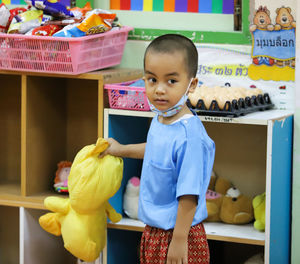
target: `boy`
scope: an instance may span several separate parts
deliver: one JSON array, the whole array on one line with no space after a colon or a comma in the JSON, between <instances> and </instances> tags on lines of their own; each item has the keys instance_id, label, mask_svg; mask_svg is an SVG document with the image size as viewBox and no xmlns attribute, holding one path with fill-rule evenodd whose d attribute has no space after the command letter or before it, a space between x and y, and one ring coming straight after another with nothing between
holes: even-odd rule
<instances>
[{"instance_id":1,"label":"boy","mask_svg":"<svg viewBox=\"0 0 300 264\"><path fill-rule=\"evenodd\" d=\"M202 222L207 216L205 195L208 186L213 165L215 149L214 143L208 136L199 118L186 106L187 93L193 93L198 83L196 76L198 63L198 54L193 42L183 36L175 34L168 34L159 37L152 41L146 50L144 58L144 77L146 93L151 110L157 114L153 119L147 137L147 143L123 145L112 139L108 139L110 146L102 155L109 154L123 157L144 159L142 170L138 213L139 219L146 224L141 240L140 259L140 264L151 263L183 264L192 263L209 263L209 251L204 228Z\"/></svg>"}]
</instances>

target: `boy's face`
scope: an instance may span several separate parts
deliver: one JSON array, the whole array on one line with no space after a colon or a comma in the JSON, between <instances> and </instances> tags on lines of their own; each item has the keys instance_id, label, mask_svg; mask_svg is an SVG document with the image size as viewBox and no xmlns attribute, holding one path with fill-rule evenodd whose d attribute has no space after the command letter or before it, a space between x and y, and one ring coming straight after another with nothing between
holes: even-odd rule
<instances>
[{"instance_id":1,"label":"boy's face","mask_svg":"<svg viewBox=\"0 0 300 264\"><path fill-rule=\"evenodd\" d=\"M174 106L180 99L186 91L190 81L186 68L186 61L182 52L166 53L156 52L151 50L147 52L145 59L145 67L144 65L145 77L144 75L145 80L146 94L150 102L158 109L162 111Z\"/></svg>"}]
</instances>

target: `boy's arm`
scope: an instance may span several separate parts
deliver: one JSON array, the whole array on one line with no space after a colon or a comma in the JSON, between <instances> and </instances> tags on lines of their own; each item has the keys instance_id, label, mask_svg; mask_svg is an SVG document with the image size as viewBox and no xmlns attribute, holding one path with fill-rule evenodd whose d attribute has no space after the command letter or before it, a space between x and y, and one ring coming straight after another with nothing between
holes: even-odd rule
<instances>
[{"instance_id":1,"label":"boy's arm","mask_svg":"<svg viewBox=\"0 0 300 264\"><path fill-rule=\"evenodd\" d=\"M145 147L146 143L134 144L126 144L128 145L121 144L114 139L112 138L107 138L108 144L109 142L109 147L103 152L98 156L101 157L108 154L115 156L127 158L139 159L143 159L144 157Z\"/></svg>"},{"instance_id":2,"label":"boy's arm","mask_svg":"<svg viewBox=\"0 0 300 264\"><path fill-rule=\"evenodd\" d=\"M197 203L197 196L193 195L180 196L179 201L177 215L175 227L173 232L173 236L168 250L167 264L179 263L188 264L188 236L193 219L196 211Z\"/></svg>"}]
</instances>

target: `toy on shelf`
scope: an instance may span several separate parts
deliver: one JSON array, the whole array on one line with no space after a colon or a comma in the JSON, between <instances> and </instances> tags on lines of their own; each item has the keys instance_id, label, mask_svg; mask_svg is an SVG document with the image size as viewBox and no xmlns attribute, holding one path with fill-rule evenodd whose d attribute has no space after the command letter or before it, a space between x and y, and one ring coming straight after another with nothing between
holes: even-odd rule
<instances>
[{"instance_id":1,"label":"toy on shelf","mask_svg":"<svg viewBox=\"0 0 300 264\"><path fill-rule=\"evenodd\" d=\"M40 216L39 223L43 229L52 234L58 236L62 235L64 242L64 247L77 258L87 262L95 261L106 244L106 239L107 217L113 222L117 222L121 220L121 215L115 211L108 201L117 191L121 185L123 169L123 159L109 155L99 158L99 154L103 152L108 146L108 142L100 137L95 144L86 146L78 152L73 162L68 180L69 198L51 197L47 197L44 202L45 207L53 212Z\"/></svg>"},{"instance_id":2,"label":"toy on shelf","mask_svg":"<svg viewBox=\"0 0 300 264\"><path fill-rule=\"evenodd\" d=\"M57 169L55 178L54 183L54 190L60 193L68 193L68 179L70 172L72 164L72 162L68 161L62 161L57 164Z\"/></svg>"},{"instance_id":3,"label":"toy on shelf","mask_svg":"<svg viewBox=\"0 0 300 264\"><path fill-rule=\"evenodd\" d=\"M205 221L208 222L222 222L230 224L245 224L251 222L253 219L253 210L251 202L251 199L246 196L242 195L238 189L234 187L230 181L224 178L220 177L216 177L213 172L211 179L206 195L206 204L207 208L208 216Z\"/></svg>"},{"instance_id":4,"label":"toy on shelf","mask_svg":"<svg viewBox=\"0 0 300 264\"><path fill-rule=\"evenodd\" d=\"M221 221L220 216L220 212L223 200L223 196L225 195L227 191L232 185L230 181L224 178L220 177L216 177L215 173L213 171L211 177L211 178L208 189L206 193L206 204L207 208L208 216L205 221L210 222L217 222Z\"/></svg>"},{"instance_id":5,"label":"toy on shelf","mask_svg":"<svg viewBox=\"0 0 300 264\"><path fill-rule=\"evenodd\" d=\"M263 253L260 253L256 254L252 256L243 263L244 264L262 264L266 263L264 261L264 255Z\"/></svg>"},{"instance_id":6,"label":"toy on shelf","mask_svg":"<svg viewBox=\"0 0 300 264\"><path fill-rule=\"evenodd\" d=\"M133 177L131 178L130 178L126 186L126 189L124 195L123 207L124 211L128 217L135 219L138 219L138 203L139 197L140 183L140 179L137 177Z\"/></svg>"},{"instance_id":7,"label":"toy on shelf","mask_svg":"<svg viewBox=\"0 0 300 264\"><path fill-rule=\"evenodd\" d=\"M263 193L262 194L255 196L252 202L253 207L254 211L255 222L254 223L254 228L260 231L264 231L265 229L265 203L266 195L267 194Z\"/></svg>"},{"instance_id":8,"label":"toy on shelf","mask_svg":"<svg viewBox=\"0 0 300 264\"><path fill-rule=\"evenodd\" d=\"M250 198L240 193L238 189L233 187L229 189L223 199L220 215L222 222L230 224L245 224L250 223L253 219L253 210L251 200Z\"/></svg>"}]
</instances>

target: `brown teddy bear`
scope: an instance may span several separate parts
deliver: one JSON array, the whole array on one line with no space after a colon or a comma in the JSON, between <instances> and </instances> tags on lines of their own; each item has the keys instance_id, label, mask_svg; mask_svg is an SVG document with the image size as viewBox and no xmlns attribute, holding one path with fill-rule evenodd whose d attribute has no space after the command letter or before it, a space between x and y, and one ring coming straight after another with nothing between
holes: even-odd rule
<instances>
[{"instance_id":1,"label":"brown teddy bear","mask_svg":"<svg viewBox=\"0 0 300 264\"><path fill-rule=\"evenodd\" d=\"M206 204L207 208L208 216L205 220L207 222L222 222L232 224L244 224L248 223L254 219L252 203L251 199L241 194L239 190L234 187L232 187L232 183L228 180L221 177L216 177L213 171L210 182L209 187L206 193Z\"/></svg>"},{"instance_id":2,"label":"brown teddy bear","mask_svg":"<svg viewBox=\"0 0 300 264\"><path fill-rule=\"evenodd\" d=\"M275 22L276 20L275 30L287 29L296 28L296 22L294 19L294 18L291 13L291 8L282 6L281 8L277 8L276 11L277 16L276 17Z\"/></svg>"},{"instance_id":3,"label":"brown teddy bear","mask_svg":"<svg viewBox=\"0 0 300 264\"><path fill-rule=\"evenodd\" d=\"M271 24L270 12L266 6L264 7L260 6L256 12L253 19L253 24L249 26L251 27L248 29L252 32L258 29L268 30L270 31L274 30L274 26L275 25Z\"/></svg>"},{"instance_id":4,"label":"brown teddy bear","mask_svg":"<svg viewBox=\"0 0 300 264\"><path fill-rule=\"evenodd\" d=\"M215 173L213 171L212 174L208 189L206 193L206 204L207 208L208 216L205 221L210 222L217 222L221 221L220 216L220 212L223 200L223 198L227 191L232 185L230 181L224 178L220 177L216 177Z\"/></svg>"},{"instance_id":5,"label":"brown teddy bear","mask_svg":"<svg viewBox=\"0 0 300 264\"><path fill-rule=\"evenodd\" d=\"M260 6L256 11L256 12L253 19L253 23L249 28L250 32L252 32L258 29L260 30L264 30L273 31L275 26L271 23L270 12L267 7ZM265 64L270 66L274 64L274 59L267 57L256 57L254 58L253 59L253 64L258 65Z\"/></svg>"},{"instance_id":6,"label":"brown teddy bear","mask_svg":"<svg viewBox=\"0 0 300 264\"><path fill-rule=\"evenodd\" d=\"M252 203L252 200L248 197L244 195L242 195L238 189L234 188L230 188L227 192L227 193L223 198L223 200L220 213L220 218L222 222L230 224L246 224L252 221L254 218Z\"/></svg>"},{"instance_id":7,"label":"brown teddy bear","mask_svg":"<svg viewBox=\"0 0 300 264\"><path fill-rule=\"evenodd\" d=\"M296 28L296 22L294 19L294 18L291 13L291 8L282 6L281 8L277 8L276 11L277 16L276 17L275 22L276 20L276 24L274 29L278 31L279 30L286 30L294 28ZM284 61L280 60L276 60L276 65L280 67L287 66L289 66L293 68L295 67L295 59L291 59L293 60Z\"/></svg>"}]
</instances>

